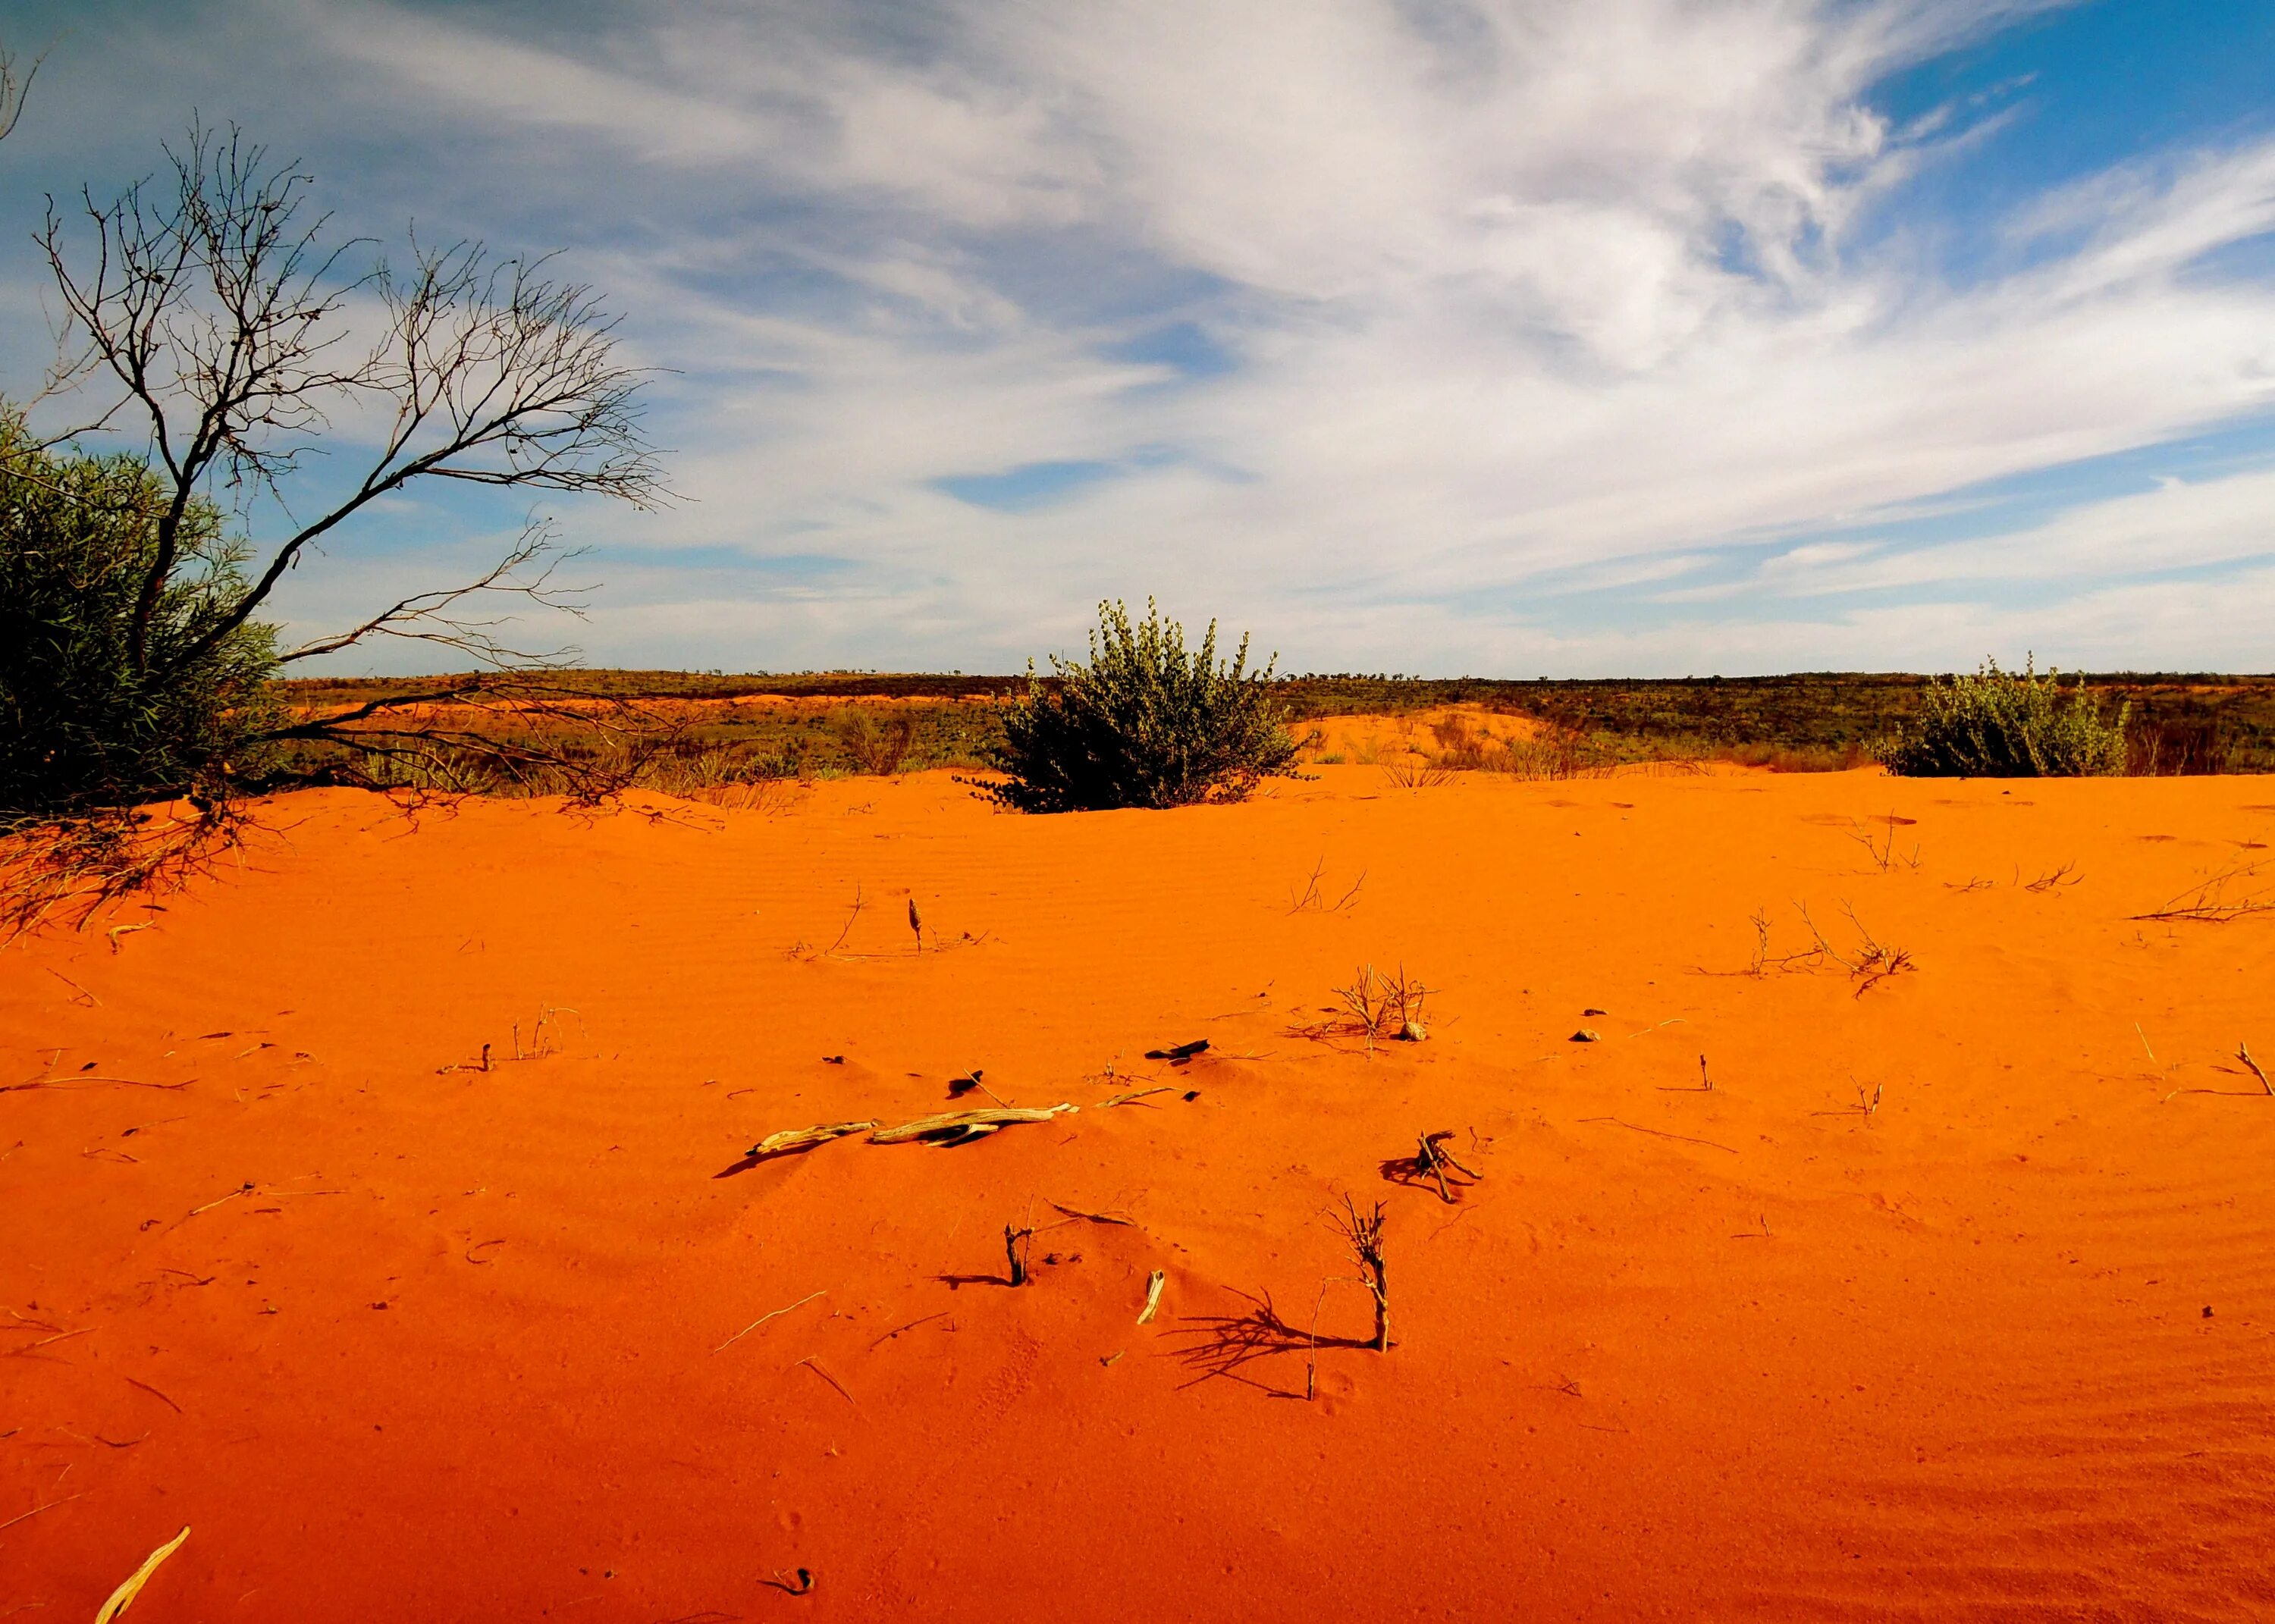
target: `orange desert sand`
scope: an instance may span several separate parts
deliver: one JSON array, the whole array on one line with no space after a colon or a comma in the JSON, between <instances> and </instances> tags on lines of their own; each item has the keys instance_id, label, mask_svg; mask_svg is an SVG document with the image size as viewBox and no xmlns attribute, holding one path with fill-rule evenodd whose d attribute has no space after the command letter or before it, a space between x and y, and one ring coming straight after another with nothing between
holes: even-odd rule
<instances>
[{"instance_id":1,"label":"orange desert sand","mask_svg":"<svg viewBox=\"0 0 2275 1624\"><path fill-rule=\"evenodd\" d=\"M495 800L418 811L344 789L274 800L245 859L183 894L16 945L1 963L0 1618L81 1620L185 1526L130 1616L163 1620L627 1620L2242 1619L2275 1613L2275 1104L2237 1054L2275 1059L2275 913L2219 923L2136 918L2223 872L2228 897L2275 894L2275 789L2248 778L2008 783L1721 773L1393 789L1380 767L1329 766L1238 806L1031 819L993 811L943 774L824 782L754 812L649 798L597 816ZM773 1131L990 1105L1080 1107L954 1149L847 1138L753 1164L743 1152ZM1364 1043L1333 1031L1334 990L1367 963L1430 986L1427 1041ZM1354 1271L1326 1214L1384 1201L1393 1348L1379 1354ZM1844 956L1870 935L1916 966L1871 985L1811 948L1802 907ZM1417 1137L1435 1130L1481 1179L1446 1201L1411 1169ZM1032 1282L1008 1287L1003 1229L1032 1223ZM1175 1066L1145 1053L1206 1037L1207 1054Z\"/></svg>"}]
</instances>

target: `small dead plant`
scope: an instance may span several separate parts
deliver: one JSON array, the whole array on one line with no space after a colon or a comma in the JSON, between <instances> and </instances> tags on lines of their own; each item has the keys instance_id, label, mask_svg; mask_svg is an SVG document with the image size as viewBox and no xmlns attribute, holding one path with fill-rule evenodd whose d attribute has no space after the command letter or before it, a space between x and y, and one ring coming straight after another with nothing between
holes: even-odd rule
<instances>
[{"instance_id":1,"label":"small dead plant","mask_svg":"<svg viewBox=\"0 0 2275 1624\"><path fill-rule=\"evenodd\" d=\"M1344 1196L1342 1212L1330 1214L1330 1221L1345 1242L1351 1258L1361 1272L1356 1281L1368 1290L1374 1306L1374 1330L1369 1347L1381 1353L1389 1348L1389 1302L1384 1240L1385 1210L1381 1201L1374 1202L1370 1212L1363 1214L1349 1195Z\"/></svg>"},{"instance_id":2,"label":"small dead plant","mask_svg":"<svg viewBox=\"0 0 2275 1624\"><path fill-rule=\"evenodd\" d=\"M1388 975L1379 973L1371 963L1360 966L1351 983L1333 989L1341 1007L1328 1011L1336 1019L1297 1030L1296 1035L1315 1038L1341 1036L1362 1038L1370 1054L1378 1038L1412 1042L1425 1040L1428 1033L1425 1020L1427 1001L1432 991L1404 971L1402 964Z\"/></svg>"},{"instance_id":3,"label":"small dead plant","mask_svg":"<svg viewBox=\"0 0 2275 1624\"><path fill-rule=\"evenodd\" d=\"M1326 871L1323 857L1315 866L1300 895L1291 890L1288 912L1291 915L1303 912L1336 913L1350 909L1355 905L1366 877L1366 871L1363 871L1349 888L1332 904L1326 901L1320 886Z\"/></svg>"},{"instance_id":4,"label":"small dead plant","mask_svg":"<svg viewBox=\"0 0 2275 1624\"><path fill-rule=\"evenodd\" d=\"M526 1049L522 1041L520 1022L517 1019L513 1024L513 1039L516 1060L540 1060L560 1052L564 1031L563 1016L574 1016L581 1023L581 1016L577 1009L542 1006L532 1026Z\"/></svg>"},{"instance_id":5,"label":"small dead plant","mask_svg":"<svg viewBox=\"0 0 2275 1624\"><path fill-rule=\"evenodd\" d=\"M1815 1115L1841 1115L1856 1114L1868 1121L1875 1117L1883 1099L1885 1083L1875 1085L1868 1093L1863 1084L1855 1084L1856 1098L1855 1105L1811 1113Z\"/></svg>"},{"instance_id":6,"label":"small dead plant","mask_svg":"<svg viewBox=\"0 0 2275 1624\"><path fill-rule=\"evenodd\" d=\"M2075 886L2083 880L2075 860L2071 859L2040 875L2029 882L2020 882L2018 872L2015 877L2017 885L2027 892L2041 895Z\"/></svg>"},{"instance_id":7,"label":"small dead plant","mask_svg":"<svg viewBox=\"0 0 2275 1624\"><path fill-rule=\"evenodd\" d=\"M1330 1211L1326 1215L1328 1223L1342 1239L1359 1273L1352 1276L1330 1276L1322 1280L1309 1333L1304 1396L1307 1401L1316 1397L1317 1354L1319 1346L1319 1322L1329 1288L1336 1283L1357 1284L1367 1291L1374 1307L1373 1335L1363 1344L1342 1341L1342 1346L1362 1346L1381 1353L1389 1348L1389 1300L1384 1240L1385 1210L1379 1200L1372 1205L1371 1212L1362 1213L1350 1196L1344 1195L1342 1212ZM1268 1327L1277 1329L1277 1320L1268 1314L1265 1318Z\"/></svg>"},{"instance_id":8,"label":"small dead plant","mask_svg":"<svg viewBox=\"0 0 2275 1624\"><path fill-rule=\"evenodd\" d=\"M2237 860L2215 872L2158 909L2129 918L2135 920L2189 921L2220 924L2258 914L2275 913L2275 893L2252 888L2267 867L2266 860L2247 863Z\"/></svg>"},{"instance_id":9,"label":"small dead plant","mask_svg":"<svg viewBox=\"0 0 2275 1624\"><path fill-rule=\"evenodd\" d=\"M1882 833L1876 836L1869 826L1850 832L1850 838L1863 847L1878 872L1887 874L1901 867L1916 872L1922 865L1921 848L1916 842L1908 854L1898 850L1897 827L1912 826L1917 820L1902 817L1892 811L1883 818L1876 818L1870 821L1885 825Z\"/></svg>"},{"instance_id":10,"label":"small dead plant","mask_svg":"<svg viewBox=\"0 0 2275 1624\"><path fill-rule=\"evenodd\" d=\"M1750 917L1756 934L1750 963L1742 974L1760 978L1771 971L1808 973L1835 966L1846 971L1856 982L1856 997L1886 979L1919 968L1908 950L1880 940L1859 918L1851 905L1844 903L1841 910L1858 935L1857 944L1846 949L1837 947L1816 923L1806 904L1796 901L1794 904L1810 934L1811 944L1790 954L1771 953L1772 922L1765 909Z\"/></svg>"}]
</instances>

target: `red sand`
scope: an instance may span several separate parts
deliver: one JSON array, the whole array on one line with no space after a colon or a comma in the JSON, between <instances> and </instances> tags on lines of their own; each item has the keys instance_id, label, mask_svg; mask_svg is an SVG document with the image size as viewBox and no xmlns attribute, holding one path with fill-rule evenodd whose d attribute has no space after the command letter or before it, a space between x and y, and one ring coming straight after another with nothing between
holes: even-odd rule
<instances>
[{"instance_id":1,"label":"red sand","mask_svg":"<svg viewBox=\"0 0 2275 1624\"><path fill-rule=\"evenodd\" d=\"M1728 774L1387 791L1379 769L1346 767L1242 807L1032 820L992 812L941 775L826 783L775 817L667 804L589 820L493 801L417 819L344 790L286 798L244 869L170 900L146 930L43 937L0 960L0 1083L52 1078L0 1098L0 1618L80 1619L179 1527L193 1531L135 1605L136 1620L618 1620L2241 1619L2275 1610L2275 1100L2232 1058L2240 1038L2275 1058L2275 914L2221 925L2134 922L2203 874L2275 855L2275 789L2250 779L1999 784ZM1307 1333L1324 1278L1349 1272L1321 1214L1344 1193L1387 1202L1394 1350L1324 1347L1309 1403L1304 1342L1258 1330L1259 1303ZM847 1140L721 1177L772 1129L938 1111L966 1067L1007 1099L1085 1109L954 1151ZM1361 962L1403 964L1437 988L1430 1041L1376 1051L1298 1036ZM1846 951L1857 918L1918 967L1862 993L1839 967L1745 976L1762 908L1777 956L1804 946L1797 900ZM1382 1172L1439 1128L1485 1176L1456 1206ZM1050 1202L1134 1220L1045 1229L1027 1288L1001 1286L1003 1225L1059 1219ZM1333 1287L1319 1328L1330 1342L1369 1329L1364 1294ZM1900 861L1884 872L1851 834L1893 811ZM1365 878L1345 910L1289 911L1318 863L1327 903ZM1172 1072L1143 1051L1206 1035L1211 1054ZM1095 1103L1152 1076L1176 1091L1108 1111ZM1135 1325L1153 1268L1168 1275L1157 1321ZM510 1059L548 1006L544 1059Z\"/></svg>"}]
</instances>

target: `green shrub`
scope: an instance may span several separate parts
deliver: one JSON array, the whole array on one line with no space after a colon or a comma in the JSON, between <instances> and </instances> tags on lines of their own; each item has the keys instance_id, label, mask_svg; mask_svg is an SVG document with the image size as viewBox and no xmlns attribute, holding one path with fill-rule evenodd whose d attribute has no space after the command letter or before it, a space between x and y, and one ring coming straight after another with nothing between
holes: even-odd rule
<instances>
[{"instance_id":1,"label":"green shrub","mask_svg":"<svg viewBox=\"0 0 2275 1624\"><path fill-rule=\"evenodd\" d=\"M2021 675L2002 670L1993 660L1972 676L1956 675L1946 683L1929 681L1916 721L1897 734L1876 752L1891 771L1901 775L2013 777L2119 774L2126 771L2128 705L2120 707L2114 721L2106 721L2080 680L2064 698L2054 670L2039 676L2031 661Z\"/></svg>"},{"instance_id":2,"label":"green shrub","mask_svg":"<svg viewBox=\"0 0 2275 1624\"><path fill-rule=\"evenodd\" d=\"M243 553L211 502L192 502L179 531L182 555L150 614L145 661L132 658L132 622L154 559L163 493L147 468L132 457L57 455L29 443L19 422L0 415L0 826L178 795L218 796L230 775L255 769L274 717L264 691L276 667L274 628L247 621L200 653L196 646L244 593Z\"/></svg>"},{"instance_id":3,"label":"green shrub","mask_svg":"<svg viewBox=\"0 0 2275 1624\"><path fill-rule=\"evenodd\" d=\"M1051 661L1058 681L1046 684L1030 668L1028 692L1006 708L1003 743L992 761L1010 781L986 789L994 799L1021 811L1041 812L1133 807L1158 808L1243 799L1265 775L1289 775L1296 748L1268 691L1274 668L1247 672L1247 638L1229 662L1219 664L1213 621L1198 650L1187 653L1180 624L1163 619L1150 601L1146 619L1134 625L1121 603L1101 603L1087 662Z\"/></svg>"}]
</instances>

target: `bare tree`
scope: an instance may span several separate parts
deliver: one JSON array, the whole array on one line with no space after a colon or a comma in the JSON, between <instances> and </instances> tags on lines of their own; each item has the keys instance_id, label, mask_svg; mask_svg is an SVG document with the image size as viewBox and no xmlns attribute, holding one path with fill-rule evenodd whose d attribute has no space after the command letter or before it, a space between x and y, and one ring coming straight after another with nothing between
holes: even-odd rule
<instances>
[{"instance_id":1,"label":"bare tree","mask_svg":"<svg viewBox=\"0 0 2275 1624\"><path fill-rule=\"evenodd\" d=\"M0 140L12 132L20 118L31 84L43 59L34 57L27 65L4 47L0 47Z\"/></svg>"},{"instance_id":2,"label":"bare tree","mask_svg":"<svg viewBox=\"0 0 2275 1624\"><path fill-rule=\"evenodd\" d=\"M255 571L200 637L167 656L178 666L194 661L248 622L310 548L380 499L422 479L613 496L648 508L665 499L654 453L641 433L638 394L644 374L621 359L615 320L585 285L547 280L543 261L492 257L478 241L432 248L412 235L400 263L374 253L369 238L326 244L329 217L306 209L310 177L241 137L194 125L181 148L167 148L171 170L102 204L83 191L78 237L50 198L42 241L70 328L63 379L69 388L110 387L116 398L65 439L109 431L140 436L166 496L130 625L129 656L138 679L163 681L149 655L149 620L183 563L181 526L200 498L226 499L248 527L271 511L285 516L274 535L255 540ZM355 627L288 651L285 661L337 652L374 634L416 637L498 664L527 658L457 611L471 600L512 593L555 608L549 533L534 525L498 564L468 585L408 596ZM321 442L355 448L358 470L313 513L295 516L286 487Z\"/></svg>"}]
</instances>

